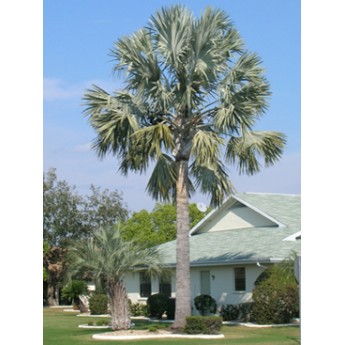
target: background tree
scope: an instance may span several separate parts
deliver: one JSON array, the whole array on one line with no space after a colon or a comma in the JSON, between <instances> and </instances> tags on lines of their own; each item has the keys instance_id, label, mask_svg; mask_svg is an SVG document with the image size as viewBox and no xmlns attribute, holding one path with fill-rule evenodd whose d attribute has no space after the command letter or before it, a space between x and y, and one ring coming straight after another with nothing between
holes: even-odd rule
<instances>
[{"instance_id":1,"label":"background tree","mask_svg":"<svg viewBox=\"0 0 345 345\"><path fill-rule=\"evenodd\" d=\"M151 213L145 210L134 212L130 218L124 223L121 229L124 239L128 240L132 240L143 245L150 247L176 239L176 207L172 204L164 203L166 204L157 203ZM194 203L189 206L190 212L190 221L192 227L205 216L205 213L199 211Z\"/></svg>"},{"instance_id":2,"label":"background tree","mask_svg":"<svg viewBox=\"0 0 345 345\"><path fill-rule=\"evenodd\" d=\"M207 8L199 18L195 18L187 8L180 6L163 8L150 18L148 25L131 35L118 40L111 51L115 64L114 71L125 74L124 88L112 95L97 86L87 91L84 96L86 103L85 113L97 135L94 148L101 158L110 152L120 159L120 170L124 175L131 171L144 173L153 162L153 171L147 186L148 193L155 199L166 201L175 199L177 212L176 223L177 256L176 271L176 308L174 328L184 327L186 318L191 312L189 253L189 197L196 189L210 195L211 205L219 205L233 190L225 164L238 164L240 173L254 174L260 170L260 157L268 167L280 158L285 141L284 135L279 132L254 130L254 126L268 107L269 85L264 75L259 56L247 51L241 38L230 19L223 11Z\"/></svg>"},{"instance_id":3,"label":"background tree","mask_svg":"<svg viewBox=\"0 0 345 345\"><path fill-rule=\"evenodd\" d=\"M43 175L43 240L46 247L43 255L44 265L44 269L46 273L45 288L46 299L50 305L57 305L59 302L59 291L70 279L65 268L66 263L64 256L68 242L75 239L79 240L90 237L95 230L102 225L112 225L127 219L128 213L126 206L123 202L122 194L116 190L112 191L107 189L103 190L93 185L90 186L90 194L86 195L82 195L77 193L75 186L70 186L66 181L58 179L56 169L52 168Z\"/></svg>"},{"instance_id":4,"label":"background tree","mask_svg":"<svg viewBox=\"0 0 345 345\"><path fill-rule=\"evenodd\" d=\"M43 258L44 258L46 254L47 254L49 250L49 246L47 242L48 241L43 241ZM46 266L45 268L43 264L43 281L45 282L47 279L47 273Z\"/></svg>"},{"instance_id":5,"label":"background tree","mask_svg":"<svg viewBox=\"0 0 345 345\"><path fill-rule=\"evenodd\" d=\"M190 224L190 228L192 228L208 214L212 209L213 208L206 208L208 209L204 212L202 212L200 211L195 203L193 203L189 205L189 215L190 221L189 219Z\"/></svg>"},{"instance_id":6,"label":"background tree","mask_svg":"<svg viewBox=\"0 0 345 345\"><path fill-rule=\"evenodd\" d=\"M47 269L45 266L44 261L45 257L48 252L49 248L47 241L43 241L43 305L49 304L48 303L47 286L48 274Z\"/></svg>"},{"instance_id":7,"label":"background tree","mask_svg":"<svg viewBox=\"0 0 345 345\"><path fill-rule=\"evenodd\" d=\"M85 195L83 199L84 208L83 211L85 215L86 220L85 221L91 232L95 229L103 226L112 225L125 221L128 217L128 213L127 206L123 201L123 194L116 190L112 191L105 189L104 190L91 184L90 189L91 193L89 195Z\"/></svg>"},{"instance_id":8,"label":"background tree","mask_svg":"<svg viewBox=\"0 0 345 345\"><path fill-rule=\"evenodd\" d=\"M130 270L132 272L141 271L145 269L148 274L160 274L162 271L158 254L153 248L145 248L131 241L124 241L118 228L108 226L95 231L92 238L75 242L69 249L70 271L74 273L79 271L88 273L93 277L94 281L104 281L106 285L109 301L110 310L112 319L111 324L113 330L129 329L131 323L128 299L125 287L123 283L124 274Z\"/></svg>"},{"instance_id":9,"label":"background tree","mask_svg":"<svg viewBox=\"0 0 345 345\"><path fill-rule=\"evenodd\" d=\"M84 217L81 208L83 201L81 196L76 191L74 186L70 186L66 181L57 179L56 169L51 168L47 173L43 175L43 238L52 246L58 246L68 239L77 237L81 238L88 235L87 229L84 225Z\"/></svg>"},{"instance_id":10,"label":"background tree","mask_svg":"<svg viewBox=\"0 0 345 345\"><path fill-rule=\"evenodd\" d=\"M46 273L46 287L47 285L46 296L48 305L53 306L59 304L59 290L63 287L66 282L67 274L66 276L67 269L65 257L66 249L56 246L50 246L48 250L44 255L43 259L43 263Z\"/></svg>"}]
</instances>

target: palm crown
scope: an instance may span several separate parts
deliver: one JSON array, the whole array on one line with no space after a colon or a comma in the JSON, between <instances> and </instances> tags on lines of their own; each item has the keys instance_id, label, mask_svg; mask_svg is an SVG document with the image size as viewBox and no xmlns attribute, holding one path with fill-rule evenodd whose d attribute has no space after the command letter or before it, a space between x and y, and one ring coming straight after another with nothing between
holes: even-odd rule
<instances>
[{"instance_id":1,"label":"palm crown","mask_svg":"<svg viewBox=\"0 0 345 345\"><path fill-rule=\"evenodd\" d=\"M153 248L145 248L131 241L124 241L118 228L108 226L99 229L94 232L93 237L80 242L73 242L69 249L70 271L74 273L79 271L89 275L94 279L96 283L103 282L107 284L121 281L129 270L133 272L141 271L145 270L150 275L154 274L158 275L162 273L162 269L158 252Z\"/></svg>"},{"instance_id":2,"label":"palm crown","mask_svg":"<svg viewBox=\"0 0 345 345\"><path fill-rule=\"evenodd\" d=\"M177 178L176 163L180 161L188 161L188 189L190 194L198 188L201 192L211 194L211 204L218 205L233 189L224 163L238 164L240 173L254 174L260 170L259 158L263 157L266 165L272 164L281 156L285 141L283 133L253 130L254 125L267 108L267 99L270 94L269 85L260 66L261 62L256 55L245 50L243 41L224 11L209 8L196 20L185 7L175 6L169 9L164 8L150 19L148 26L127 37L118 40L110 53L115 61L114 70L125 74L125 87L111 95L95 85L84 96L87 106L85 112L97 134L94 147L101 158L111 152L120 159L120 171L125 174L131 171L144 172L153 161L155 165L146 190L155 198L165 201L175 195Z\"/></svg>"}]
</instances>

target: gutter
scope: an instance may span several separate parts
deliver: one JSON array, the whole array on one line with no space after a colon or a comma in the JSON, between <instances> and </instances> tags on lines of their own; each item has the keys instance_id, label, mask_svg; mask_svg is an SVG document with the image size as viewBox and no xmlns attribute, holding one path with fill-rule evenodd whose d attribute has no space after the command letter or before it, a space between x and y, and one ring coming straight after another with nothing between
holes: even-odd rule
<instances>
[{"instance_id":1,"label":"gutter","mask_svg":"<svg viewBox=\"0 0 345 345\"><path fill-rule=\"evenodd\" d=\"M208 261L192 262L190 263L190 267L199 267L218 266L227 266L244 265L253 264L263 268L265 267L260 264L268 264L277 263L282 261L285 259L279 258L258 258L260 259L251 260L247 260L227 261L211 261L213 262ZM175 268L177 264L173 263L168 263L163 265L166 267L169 268Z\"/></svg>"}]
</instances>

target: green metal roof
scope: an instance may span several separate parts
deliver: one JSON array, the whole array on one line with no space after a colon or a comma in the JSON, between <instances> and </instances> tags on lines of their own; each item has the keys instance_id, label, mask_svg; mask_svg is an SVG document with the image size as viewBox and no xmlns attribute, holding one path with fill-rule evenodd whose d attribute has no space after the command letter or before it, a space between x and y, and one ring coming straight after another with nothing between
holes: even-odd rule
<instances>
[{"instance_id":1,"label":"green metal roof","mask_svg":"<svg viewBox=\"0 0 345 345\"><path fill-rule=\"evenodd\" d=\"M261 213L277 220L283 226L271 227L262 227L246 228L209 232L197 234L198 227L202 227L203 220L194 228L194 234L190 238L190 258L191 266L234 264L260 262L270 262L287 258L294 252L300 255L300 240L292 241L283 241L288 237L300 231L300 196L293 195L241 193L235 195L224 203L231 204L235 199L249 207ZM165 264L174 266L176 262L176 241L171 241L158 247ZM222 206L206 217L216 217Z\"/></svg>"}]
</instances>

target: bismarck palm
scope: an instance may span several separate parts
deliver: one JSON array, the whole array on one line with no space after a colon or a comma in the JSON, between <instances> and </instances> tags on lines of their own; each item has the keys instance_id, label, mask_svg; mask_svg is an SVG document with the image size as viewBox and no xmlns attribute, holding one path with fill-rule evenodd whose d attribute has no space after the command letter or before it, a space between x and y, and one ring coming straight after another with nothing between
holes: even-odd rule
<instances>
[{"instance_id":1,"label":"bismarck palm","mask_svg":"<svg viewBox=\"0 0 345 345\"><path fill-rule=\"evenodd\" d=\"M147 192L155 198L165 201L175 200L177 209L177 250L175 327L184 327L185 319L191 312L189 268L189 226L188 203L190 195L197 189L210 195L212 205L219 205L233 190L225 164L237 164L241 173L254 174L260 170L259 158L263 158L267 166L280 159L285 142L283 133L253 130L254 125L267 108L267 99L270 94L269 85L263 73L260 59L245 49L242 39L230 20L223 11L208 8L199 18L194 18L189 10L179 5L161 10L151 17L148 26L129 36L118 40L110 52L115 62L114 70L125 74L125 88L112 94L96 86L86 92L84 97L86 104L85 112L97 134L94 146L100 158L111 152L120 159L120 171L125 175L130 171L143 173L153 163L153 171L147 186Z\"/></svg>"}]
</instances>

